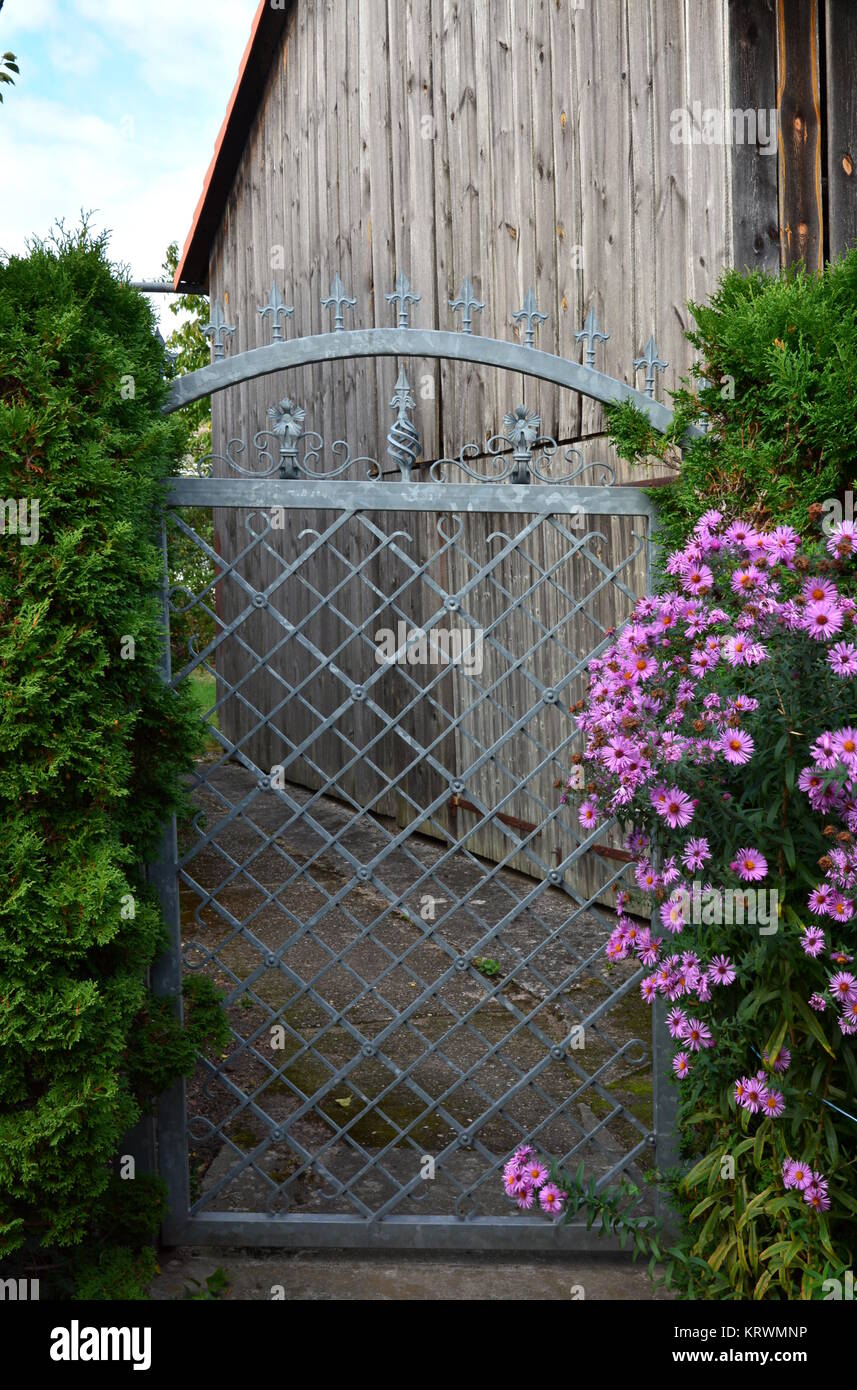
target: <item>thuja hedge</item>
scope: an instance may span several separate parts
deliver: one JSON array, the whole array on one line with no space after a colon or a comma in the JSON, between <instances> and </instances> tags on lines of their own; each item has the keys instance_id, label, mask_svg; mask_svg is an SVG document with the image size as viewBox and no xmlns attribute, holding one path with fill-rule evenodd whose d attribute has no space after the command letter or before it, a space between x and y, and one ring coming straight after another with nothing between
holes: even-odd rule
<instances>
[{"instance_id":1,"label":"thuja hedge","mask_svg":"<svg viewBox=\"0 0 857 1390\"><path fill-rule=\"evenodd\" d=\"M192 1065L195 1042L223 1027L211 990L203 982L192 999L185 1031L146 987L146 971L166 943L165 923L143 873L167 815L183 808L183 782L202 735L191 696L170 691L160 676L162 641L159 530L164 477L174 471L186 445L184 423L162 414L164 357L148 303L109 264L105 241L83 231L32 245L28 255L0 262L0 495L38 508L38 540L29 545L8 526L0 539L0 1032L0 1258L35 1246L75 1250L86 1293L98 1293L104 1242L127 1243L115 1260L124 1294L148 1265L134 1253L161 1216L163 1198L155 1180L122 1181L113 1164L123 1136L165 1084Z\"/></svg>"},{"instance_id":2,"label":"thuja hedge","mask_svg":"<svg viewBox=\"0 0 857 1390\"><path fill-rule=\"evenodd\" d=\"M697 326L686 335L698 352L697 365L673 397L675 420L667 435L660 436L636 407L625 404L607 409L608 426L620 456L637 463L654 458L676 468L674 485L650 490L659 512L659 534L667 550L681 548L699 517L708 509L729 501L730 514L743 516L756 525L789 524L805 535L814 504L843 496L857 481L857 248L819 273L808 274L801 268L779 275L727 271L708 305L689 305ZM709 423L704 437L689 438L686 431L704 415Z\"/></svg>"}]
</instances>

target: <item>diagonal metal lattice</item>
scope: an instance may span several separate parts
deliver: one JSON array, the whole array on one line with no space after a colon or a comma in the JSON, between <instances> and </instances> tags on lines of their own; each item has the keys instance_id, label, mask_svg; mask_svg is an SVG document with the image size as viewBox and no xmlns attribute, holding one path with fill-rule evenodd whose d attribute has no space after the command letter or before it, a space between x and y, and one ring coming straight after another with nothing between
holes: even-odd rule
<instances>
[{"instance_id":1,"label":"diagonal metal lattice","mask_svg":"<svg viewBox=\"0 0 857 1390\"><path fill-rule=\"evenodd\" d=\"M273 477L232 483L196 478L175 485L169 532L196 556L193 586L179 581L169 599L175 619L193 616L198 633L174 659L173 685L191 681L205 703L210 746L194 777L195 818L159 871L178 890L183 970L208 974L225 992L232 1039L226 1054L201 1057L186 1100L166 1107L161 1139L184 1234L200 1240L217 1228L249 1239L286 1222L303 1244L329 1242L354 1229L410 1222L438 1242L460 1222L493 1231L509 1213L499 1174L511 1150L525 1140L574 1168L580 1161L601 1187L648 1166L655 1141L647 1017L637 994L641 971L606 966L607 906L625 867L612 826L580 830L576 798L560 802L571 755L580 748L571 706L583 695L586 665L631 608L646 582L648 510L643 498L627 489L284 482ZM216 506L228 543L210 544L182 511Z\"/></svg>"}]
</instances>

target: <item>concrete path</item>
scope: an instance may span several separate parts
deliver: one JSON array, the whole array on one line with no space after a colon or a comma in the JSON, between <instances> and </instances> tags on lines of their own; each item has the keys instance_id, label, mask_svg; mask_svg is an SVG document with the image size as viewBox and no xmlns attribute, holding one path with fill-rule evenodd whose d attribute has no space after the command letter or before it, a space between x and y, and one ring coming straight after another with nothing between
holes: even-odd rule
<instances>
[{"instance_id":1,"label":"concrete path","mask_svg":"<svg viewBox=\"0 0 857 1390\"><path fill-rule=\"evenodd\" d=\"M371 1254L347 1252L247 1252L243 1250L199 1251L181 1249L163 1252L161 1272L151 1287L152 1296L160 1300L182 1298L187 1287L195 1291L219 1267L225 1271L230 1285L221 1297L227 1300L310 1300L363 1301L372 1300L447 1301L508 1300L522 1301L639 1300L669 1297L650 1283L646 1263L612 1257L460 1255Z\"/></svg>"}]
</instances>

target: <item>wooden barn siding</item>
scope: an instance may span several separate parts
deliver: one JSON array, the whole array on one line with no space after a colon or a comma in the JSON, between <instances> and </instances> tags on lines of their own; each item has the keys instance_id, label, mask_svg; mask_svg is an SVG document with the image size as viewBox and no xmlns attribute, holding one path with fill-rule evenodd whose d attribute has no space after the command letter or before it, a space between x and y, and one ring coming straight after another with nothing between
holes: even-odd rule
<instances>
[{"instance_id":1,"label":"wooden barn siding","mask_svg":"<svg viewBox=\"0 0 857 1390\"><path fill-rule=\"evenodd\" d=\"M452 325L448 303L468 274L487 307L474 318L474 331L503 338L521 332L510 320L530 283L549 318L538 330L537 345L581 361L583 347L573 339L591 303L611 339L596 348L596 366L630 382L633 362L652 331L669 366L657 385L661 399L689 365L686 300L706 298L731 252L729 148L671 143L670 111L694 103L721 107L727 103L726 6L677 0L592 0L579 10L565 0L499 0L490 6L453 0L299 0L272 72L212 254L210 288L238 329L227 350L242 351L270 341L270 329L257 313L274 277L294 311L286 336L325 331L332 321L320 303L337 271L358 304L345 323L385 325L395 321L384 296L402 268L423 298L411 311L413 324ZM620 482L629 474L604 441L601 407L572 393L474 365L407 361L425 459L454 454L466 441L483 441L502 428L503 414L522 399L540 411L545 431L579 445L585 457L610 461ZM287 393L307 408L307 427L383 460L397 363L381 359L307 368L233 388L213 400L215 441L244 438L252 461L252 437L270 405ZM292 641L278 675L246 677L247 650L232 642L221 654L219 671L249 702L229 701L221 725L232 737L249 735L259 716L284 697L283 679L307 682L279 726L293 743L339 704L343 686L333 675L312 676L315 658ZM403 797L383 794L384 779L406 766L402 741L387 736L376 748L377 776L364 763L337 778L344 795L377 795L376 809L405 820L441 788L441 778L424 765L407 775ZM463 767L474 757L469 733L484 746L520 709L527 678L517 673L504 684L502 709L487 706L438 748L441 763ZM380 728L371 711L358 707L317 743L299 778L315 787ZM366 585L350 583L307 631L307 640L327 644L367 619L378 600ZM338 531L335 546L384 595L404 570L387 555L367 559L367 531L353 524ZM388 528L406 530L412 541L400 545L420 561L438 549L437 517L386 517ZM524 820L541 820L538 802L555 804L554 767L504 809ZM599 552L612 564L632 545L628 520L589 518L586 524L604 535ZM221 552L232 558L246 543L245 514L223 511L215 516ZM440 737L447 724L426 700L407 716L407 729L423 743ZM486 768L464 794L492 806L509 790L508 777ZM313 562L312 583L325 594L346 574L343 564L327 546ZM627 600L606 588L586 608L605 630L626 614ZM310 542L297 534L332 518L288 517L281 553L294 557ZM271 733L244 743L260 767L270 767L284 755L284 742ZM241 632L260 654L277 640L273 620L258 614ZM270 583L282 569L275 555L239 567L255 587ZM293 623L307 616L310 590L292 580L282 606ZM561 554L552 528L542 527L530 550L545 569ZM485 830L470 845L492 859L509 854L508 835ZM338 659L352 679L367 675L367 647L353 642ZM466 578L465 562L452 552L432 567L447 588ZM446 707L459 716L467 706L467 685L447 676L441 686ZM464 536L474 554L487 534L509 529L508 518L491 516ZM507 646L533 641L532 624L523 616L502 628ZM591 644L592 621L581 615L565 631L581 653ZM400 606L417 622L432 612L424 585ZM385 677L386 709L401 708L409 689L400 677ZM520 592L524 564L506 560L497 575L510 592ZM231 583L219 595L222 616L230 621L246 601ZM560 679L564 662L543 652L536 673L547 684ZM581 559L564 565L565 581L580 584L591 565ZM579 890L595 891L595 869L574 878ZM285 247L285 271L270 268L275 245ZM623 576L632 587L643 584L639 563ZM546 588L542 621L557 620ZM493 611L494 591L483 595L480 615Z\"/></svg>"}]
</instances>

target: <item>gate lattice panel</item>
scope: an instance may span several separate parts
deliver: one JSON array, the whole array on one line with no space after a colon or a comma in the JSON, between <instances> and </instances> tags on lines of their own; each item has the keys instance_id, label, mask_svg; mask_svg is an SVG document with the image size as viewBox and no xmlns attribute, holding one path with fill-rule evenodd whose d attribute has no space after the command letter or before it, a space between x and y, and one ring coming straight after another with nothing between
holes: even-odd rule
<instances>
[{"instance_id":1,"label":"gate lattice panel","mask_svg":"<svg viewBox=\"0 0 857 1390\"><path fill-rule=\"evenodd\" d=\"M659 1063L652 1069L650 1016L638 997L641 971L628 962L608 967L603 947L612 925L604 910L626 868L615 826L581 830L577 812L583 791L561 800L572 757L582 750L572 708L584 693L586 669L647 585L651 505L638 489L610 486L609 470L591 464L555 471L559 449L524 405L506 417L504 434L432 465L425 481L412 478L419 448L410 418L410 387L400 374L387 450L402 481L379 481L383 468L335 443L329 468L323 438L303 429L303 413L286 397L257 436L258 468L243 467L231 444L205 475L172 482L167 532L181 539L188 575L178 574L167 608L196 618L199 635L174 662L173 685L192 680L205 699L209 741L194 778L192 823L170 831L154 874L175 939L155 986L180 999L182 975L203 972L223 990L232 1038L224 1054L200 1056L194 1077L161 1100L158 1143L171 1200L166 1239L289 1245L586 1246L586 1228L514 1213L502 1191L501 1170L511 1151L524 1141L606 1186L651 1168L660 1131ZM316 360L370 353L454 356L511 366L604 399L634 398L663 429L669 413L647 396L584 368L520 346L400 325L396 329L322 335L239 355L175 383L173 406L255 375ZM198 518L213 516L212 538Z\"/></svg>"}]
</instances>

